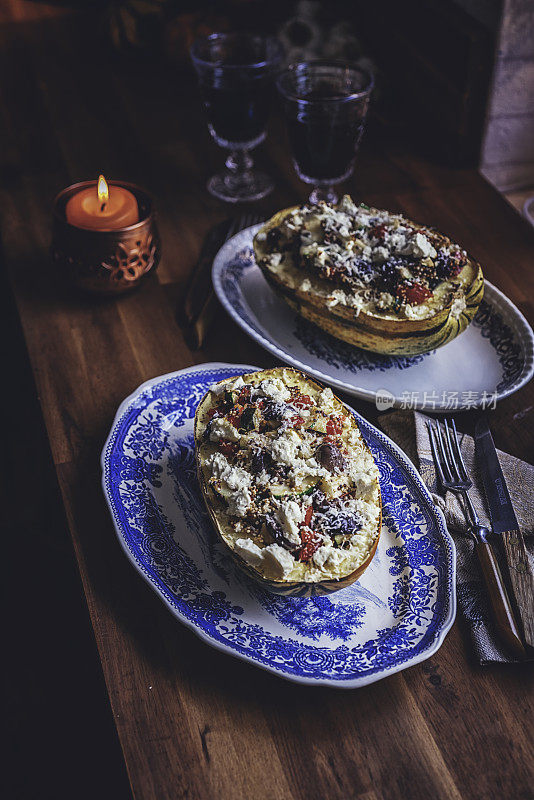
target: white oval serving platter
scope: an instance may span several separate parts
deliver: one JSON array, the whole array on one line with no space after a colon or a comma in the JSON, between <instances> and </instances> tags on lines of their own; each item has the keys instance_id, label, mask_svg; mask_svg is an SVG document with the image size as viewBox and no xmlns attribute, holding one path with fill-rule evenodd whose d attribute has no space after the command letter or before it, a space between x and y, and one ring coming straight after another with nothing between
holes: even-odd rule
<instances>
[{"instance_id":1,"label":"white oval serving platter","mask_svg":"<svg viewBox=\"0 0 534 800\"><path fill-rule=\"evenodd\" d=\"M455 340L431 353L409 357L392 357L373 354L341 342L300 317L269 287L255 261L252 249L252 239L261 224L242 231L225 243L215 258L212 271L214 288L222 305L242 329L258 343L283 361L347 393L376 403L382 411L390 407L413 408L439 411L494 406L496 402L524 386L534 375L534 335L530 326L519 310L494 286L486 281L484 299L473 323Z\"/></svg>"}]
</instances>

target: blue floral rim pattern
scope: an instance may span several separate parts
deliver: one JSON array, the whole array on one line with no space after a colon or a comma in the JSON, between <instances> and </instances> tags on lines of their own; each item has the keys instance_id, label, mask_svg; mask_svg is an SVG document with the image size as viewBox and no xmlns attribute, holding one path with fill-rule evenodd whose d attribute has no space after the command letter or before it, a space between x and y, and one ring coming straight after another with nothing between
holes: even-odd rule
<instances>
[{"instance_id":1,"label":"blue floral rim pattern","mask_svg":"<svg viewBox=\"0 0 534 800\"><path fill-rule=\"evenodd\" d=\"M365 613L363 606L341 607L333 614L332 601L325 597L299 603L290 598L258 597L259 605L284 626L285 635L275 635L260 624L248 621L244 608L232 601L231 592L210 588L209 570L201 567L182 545L183 540L155 495L165 481L176 482L174 493L188 528L202 540L205 513L196 483L192 435L186 432L200 400L211 383L255 368L229 365L206 365L148 381L121 405L102 454L103 486L121 545L132 562L177 617L212 645L293 680L349 687L363 685L428 657L439 647L455 616L454 548L442 516L434 506L415 468L389 439L358 415L354 414L380 468L385 522L395 530L395 544L387 550L394 589L387 603L396 623L377 631L373 638L352 647L345 644ZM324 636L334 639L338 644L324 645ZM322 634L321 644L313 642ZM206 562L216 572L216 565Z\"/></svg>"}]
</instances>

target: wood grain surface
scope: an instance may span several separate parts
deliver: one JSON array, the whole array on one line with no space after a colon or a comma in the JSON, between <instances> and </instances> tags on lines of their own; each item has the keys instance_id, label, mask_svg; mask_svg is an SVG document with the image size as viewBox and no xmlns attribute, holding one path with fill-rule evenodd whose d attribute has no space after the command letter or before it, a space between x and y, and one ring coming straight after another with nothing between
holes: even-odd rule
<instances>
[{"instance_id":1,"label":"wood grain surface","mask_svg":"<svg viewBox=\"0 0 534 800\"><path fill-rule=\"evenodd\" d=\"M369 800L448 798L531 798L534 781L532 666L476 666L457 622L439 652L428 661L361 690L347 692L294 685L207 647L174 619L127 562L116 539L100 488L99 454L118 404L144 380L191 364L211 360L232 360L269 367L277 362L247 338L219 308L215 333L202 351L191 353L176 322L176 309L208 228L228 215L228 209L206 194L205 181L224 160L203 124L193 78L135 56L126 60L106 51L93 18L72 15L0 26L0 208L4 251L83 590L133 796L139 800L189 798L267 798L271 800L338 798ZM527 224L474 170L453 170L428 162L405 145L370 132L348 189L358 199L395 210L439 228L464 245L484 266L486 275L533 321L534 238ZM155 195L164 254L158 274L138 292L118 300L98 300L77 295L57 283L48 261L52 198L67 184L99 175L139 182ZM490 419L497 446L525 459L532 455L534 438L534 395L532 385L500 403ZM282 129L276 120L258 160L275 178L277 190L257 208L267 214L305 198L306 190L293 174ZM371 420L376 416L372 405L352 403ZM101 797L116 797L102 773ZM460 429L471 429L469 413L456 417Z\"/></svg>"},{"instance_id":2,"label":"wood grain surface","mask_svg":"<svg viewBox=\"0 0 534 800\"><path fill-rule=\"evenodd\" d=\"M519 617L521 620L524 640L527 645L534 649L534 610L533 606L534 592L534 574L522 531L518 530L512 530L502 532L503 545L507 558L510 582L513 589Z\"/></svg>"}]
</instances>

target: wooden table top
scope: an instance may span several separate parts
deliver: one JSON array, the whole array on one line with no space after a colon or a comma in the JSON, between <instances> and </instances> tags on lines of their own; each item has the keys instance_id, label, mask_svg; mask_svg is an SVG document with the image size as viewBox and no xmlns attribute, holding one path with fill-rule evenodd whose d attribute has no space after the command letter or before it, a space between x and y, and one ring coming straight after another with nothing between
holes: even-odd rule
<instances>
[{"instance_id":1,"label":"wooden table top","mask_svg":"<svg viewBox=\"0 0 534 800\"><path fill-rule=\"evenodd\" d=\"M164 65L120 59L95 45L99 36L91 19L70 17L0 27L0 56L2 128L0 200L4 254L29 357L111 707L133 795L137 798L352 798L531 798L534 781L532 672L528 665L477 667L457 622L439 652L426 662L356 692L297 686L209 648L173 618L128 563L118 545L100 487L99 455L117 407L140 383L154 376L204 361L225 360L271 366L276 360L253 343L220 311L216 321L217 333L202 352L190 352L175 320L175 310L207 229L230 212L205 192L205 180L222 164L223 153L209 140L192 80ZM482 261L487 277L506 293L533 323L533 231L475 171L441 167L409 152L405 146L368 140L348 189L369 203L394 209L446 231ZM157 276L136 293L116 300L99 300L72 295L55 282L48 263L52 199L62 187L101 173L143 184L156 198L164 254ZM532 455L534 438L533 385L502 401L491 417L497 445L524 459ZM278 189L257 208L266 214L306 197L306 192L292 172L284 140L276 126L257 159L274 175ZM357 409L374 420L373 407L356 402ZM463 414L458 424L469 427L469 414Z\"/></svg>"}]
</instances>

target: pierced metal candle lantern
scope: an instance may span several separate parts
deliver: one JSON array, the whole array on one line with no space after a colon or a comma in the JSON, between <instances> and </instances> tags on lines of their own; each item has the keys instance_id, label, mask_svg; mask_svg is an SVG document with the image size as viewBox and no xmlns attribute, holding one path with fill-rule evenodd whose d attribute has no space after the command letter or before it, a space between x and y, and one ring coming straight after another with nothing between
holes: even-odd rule
<instances>
[{"instance_id":1,"label":"pierced metal candle lantern","mask_svg":"<svg viewBox=\"0 0 534 800\"><path fill-rule=\"evenodd\" d=\"M148 275L156 270L161 256L161 245L151 198L143 189L132 183L113 181L110 185L121 186L133 193L138 203L140 222L113 230L94 230L81 228L67 222L65 210L69 199L83 189L96 185L93 180L70 185L56 197L54 204L54 220L51 256L65 280L79 288L91 292L110 295L128 292L140 285Z\"/></svg>"}]
</instances>

